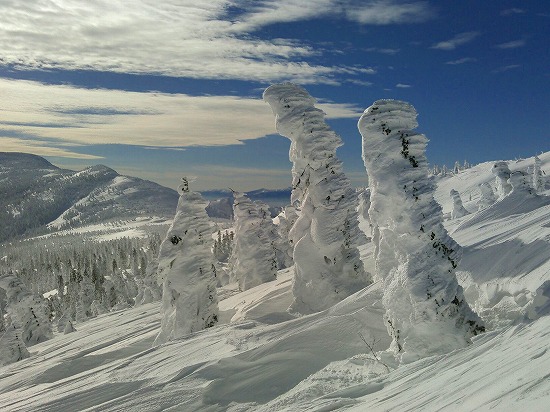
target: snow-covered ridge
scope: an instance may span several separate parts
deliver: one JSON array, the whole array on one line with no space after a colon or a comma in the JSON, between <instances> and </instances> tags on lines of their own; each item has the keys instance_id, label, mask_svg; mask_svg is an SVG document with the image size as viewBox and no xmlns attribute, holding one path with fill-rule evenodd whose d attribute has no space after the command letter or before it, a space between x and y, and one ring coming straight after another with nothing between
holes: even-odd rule
<instances>
[{"instance_id":1,"label":"snow-covered ridge","mask_svg":"<svg viewBox=\"0 0 550 412\"><path fill-rule=\"evenodd\" d=\"M113 170L103 165L92 166L78 172L56 168L41 157L19 153L0 153L0 242L24 234L37 234L104 222L108 220L127 220L132 218L157 216L171 219L177 200L177 193L152 182L126 176L121 176Z\"/></svg>"}]
</instances>

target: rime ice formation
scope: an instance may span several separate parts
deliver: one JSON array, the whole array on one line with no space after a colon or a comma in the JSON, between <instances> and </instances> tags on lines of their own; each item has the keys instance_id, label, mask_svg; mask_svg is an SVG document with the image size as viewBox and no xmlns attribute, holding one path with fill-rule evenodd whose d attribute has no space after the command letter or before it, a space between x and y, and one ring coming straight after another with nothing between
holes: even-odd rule
<instances>
[{"instance_id":1,"label":"rime ice formation","mask_svg":"<svg viewBox=\"0 0 550 412\"><path fill-rule=\"evenodd\" d=\"M379 100L367 109L359 121L358 128L363 137L363 159L368 173L371 192L370 218L375 227L376 263L377 277L383 280L384 287L383 302L386 312L384 317L388 331L393 340L390 349L400 362L409 362L425 356L446 352L467 345L471 337L484 330L479 318L466 303L461 286L457 282L454 271L461 256L461 248L449 236L442 224L442 209L434 199L434 183L428 176L428 168L425 152L427 138L413 131L417 126L415 109L407 103L393 100Z\"/></svg>"},{"instance_id":2,"label":"rime ice formation","mask_svg":"<svg viewBox=\"0 0 550 412\"><path fill-rule=\"evenodd\" d=\"M293 265L293 243L289 237L290 230L296 221L298 216L294 207L289 205L285 207L283 211L277 216L279 222L277 230L278 238L276 241L276 250L279 269L286 268Z\"/></svg>"},{"instance_id":3,"label":"rime ice formation","mask_svg":"<svg viewBox=\"0 0 550 412\"><path fill-rule=\"evenodd\" d=\"M485 181L478 186L481 192L481 196L477 204L479 210L485 209L495 203L497 199L493 190L490 184Z\"/></svg>"},{"instance_id":4,"label":"rime ice formation","mask_svg":"<svg viewBox=\"0 0 550 412\"><path fill-rule=\"evenodd\" d=\"M294 244L295 277L293 284L294 300L289 310L305 314L326 309L369 284L357 247L364 238L358 227L357 196L349 181L343 172L341 162L336 156L336 149L343 144L339 136L324 122L324 112L314 107L315 101L303 88L290 83L271 85L265 91L263 97L270 105L276 117L277 132L291 140L289 157L292 162L293 188L291 198L292 204L300 208L299 217L288 235Z\"/></svg>"},{"instance_id":5,"label":"rime ice formation","mask_svg":"<svg viewBox=\"0 0 550 412\"><path fill-rule=\"evenodd\" d=\"M163 286L161 330L156 339L154 344L160 344L215 325L218 320L218 306L216 290L216 276L213 256L211 252L211 231L208 218L205 210L206 204L199 193L189 191L186 180L180 189L180 195L173 223L160 247L158 272L158 283Z\"/></svg>"},{"instance_id":6,"label":"rime ice formation","mask_svg":"<svg viewBox=\"0 0 550 412\"><path fill-rule=\"evenodd\" d=\"M267 205L259 202L253 202L243 193L235 193L233 210L235 219L235 229L234 244L230 261L231 270L230 279L238 282L240 290L246 290L277 278L277 259L274 244L276 229L272 221Z\"/></svg>"},{"instance_id":7,"label":"rime ice formation","mask_svg":"<svg viewBox=\"0 0 550 412\"><path fill-rule=\"evenodd\" d=\"M522 194L526 196L535 195L535 191L532 185L532 180L531 176L526 173L522 171L515 171L510 174L509 181L508 181L512 188L511 193L518 194Z\"/></svg>"},{"instance_id":8,"label":"rime ice formation","mask_svg":"<svg viewBox=\"0 0 550 412\"><path fill-rule=\"evenodd\" d=\"M17 328L14 324L10 324L3 333L0 334L0 366L4 366L29 357L30 355L21 337L21 330Z\"/></svg>"},{"instance_id":9,"label":"rime ice formation","mask_svg":"<svg viewBox=\"0 0 550 412\"><path fill-rule=\"evenodd\" d=\"M450 191L450 195L453 201L453 208L451 212L451 218L454 219L462 217L471 214L464 208L459 192L453 189Z\"/></svg>"},{"instance_id":10,"label":"rime ice formation","mask_svg":"<svg viewBox=\"0 0 550 412\"><path fill-rule=\"evenodd\" d=\"M533 174L533 187L535 191L535 192L539 192L543 190L544 190L544 185L542 176L541 163L542 165L541 159L537 156L536 155L534 159Z\"/></svg>"},{"instance_id":11,"label":"rime ice formation","mask_svg":"<svg viewBox=\"0 0 550 412\"><path fill-rule=\"evenodd\" d=\"M497 192L500 199L505 196L512 190L512 187L508 181L511 172L506 161L499 161L494 164L492 168L492 172L496 177Z\"/></svg>"},{"instance_id":12,"label":"rime ice formation","mask_svg":"<svg viewBox=\"0 0 550 412\"><path fill-rule=\"evenodd\" d=\"M53 337L52 328L49 318L48 308L44 299L39 295L31 293L21 281L18 277L12 274L0 276L0 288L5 290L7 298L6 312L11 322L21 333L21 339L27 347L47 340Z\"/></svg>"}]
</instances>

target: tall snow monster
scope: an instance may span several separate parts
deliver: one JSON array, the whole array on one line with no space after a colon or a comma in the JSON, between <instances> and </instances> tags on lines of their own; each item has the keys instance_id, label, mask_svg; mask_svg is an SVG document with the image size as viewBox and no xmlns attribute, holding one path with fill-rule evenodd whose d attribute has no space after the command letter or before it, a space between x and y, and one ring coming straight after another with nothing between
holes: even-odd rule
<instances>
[{"instance_id":1,"label":"tall snow monster","mask_svg":"<svg viewBox=\"0 0 550 412\"><path fill-rule=\"evenodd\" d=\"M208 217L205 210L206 204L199 193L189 191L187 180L185 178L184 183L179 187L180 195L174 220L160 248L157 278L158 283L162 285L163 291L161 310L162 315L161 324L161 329L155 341L155 345L160 344L215 325L218 320L218 304L216 290L216 275L214 258L211 252L212 240Z\"/></svg>"},{"instance_id":2,"label":"tall snow monster","mask_svg":"<svg viewBox=\"0 0 550 412\"><path fill-rule=\"evenodd\" d=\"M292 163L292 188L291 203L298 209L299 217L288 235L294 246L295 277L293 283L293 302L289 311L305 314L324 310L368 285L369 281L359 255L358 246L365 238L358 226L357 208L358 204L357 196L348 179L343 172L341 162L336 156L336 149L343 144L340 137L325 123L323 111L315 107L315 100L301 87L291 83L271 85L263 94L264 100L271 106L276 118L276 126L278 133L290 139L291 143L289 157Z\"/></svg>"},{"instance_id":3,"label":"tall snow monster","mask_svg":"<svg viewBox=\"0 0 550 412\"><path fill-rule=\"evenodd\" d=\"M441 207L434 199L434 183L428 176L428 166L425 150L428 141L426 137L413 131L417 126L415 109L406 102L391 100L379 100L367 109L359 120L358 126L363 139L363 158L368 175L371 194L369 213L375 232L375 258L377 277L383 281L383 304L386 310L384 318L389 333L392 338L390 350L399 362L406 363L427 356L446 352L467 345L471 337L485 330L482 322L465 301L462 288L458 283L454 272L461 257L461 248L448 234L442 224L443 218Z\"/></svg>"}]
</instances>

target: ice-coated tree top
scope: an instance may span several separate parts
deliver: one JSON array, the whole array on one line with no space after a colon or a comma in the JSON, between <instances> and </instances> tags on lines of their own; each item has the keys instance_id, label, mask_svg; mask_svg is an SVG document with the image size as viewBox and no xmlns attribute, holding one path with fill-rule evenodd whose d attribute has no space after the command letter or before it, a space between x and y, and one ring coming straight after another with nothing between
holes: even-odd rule
<instances>
[{"instance_id":1,"label":"ice-coated tree top","mask_svg":"<svg viewBox=\"0 0 550 412\"><path fill-rule=\"evenodd\" d=\"M340 161L334 157L335 150L343 144L341 138L324 122L325 112L315 107L316 100L302 87L292 83L283 83L270 86L264 91L263 98L271 107L275 115L277 132L291 140L291 146L289 152L289 158L293 163L292 173L293 177L293 184L292 203L298 201L301 205L306 190L307 168L317 170L325 164L327 159L331 159L331 167L339 169L335 173L340 177L342 165Z\"/></svg>"}]
</instances>

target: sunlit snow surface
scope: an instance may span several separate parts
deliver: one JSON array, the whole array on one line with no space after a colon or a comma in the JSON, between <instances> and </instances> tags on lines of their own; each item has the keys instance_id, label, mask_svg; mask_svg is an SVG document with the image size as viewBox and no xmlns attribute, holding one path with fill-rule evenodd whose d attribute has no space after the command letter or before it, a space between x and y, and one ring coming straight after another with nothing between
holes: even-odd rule
<instances>
[{"instance_id":1,"label":"sunlit snow surface","mask_svg":"<svg viewBox=\"0 0 550 412\"><path fill-rule=\"evenodd\" d=\"M472 346L444 355L424 359L388 372L386 366L374 359L368 345L381 352L390 344L382 320L381 294L376 283L326 311L295 319L286 313L290 301L292 269L279 272L277 280L240 293L231 284L219 292L221 325L154 348L150 347L160 327L160 304L148 304L132 309L107 314L74 326L78 331L30 347L31 358L0 368L0 411L331 411L335 410L358 411L547 411L550 404L550 314L543 312L541 318L528 322L523 320L536 290L550 275L550 198L540 197L528 201L505 199L490 209L445 222L452 235L466 249L457 273L470 304L484 316L492 330L475 338ZM440 181L436 195L446 214L453 209L449 189L459 190L467 210L476 212L479 182L495 180L489 162ZM372 265L370 243L360 250L368 271ZM533 159L510 164L510 170L525 169ZM541 155L543 169L550 173L550 154ZM388 367L395 366L383 358Z\"/></svg>"}]
</instances>

